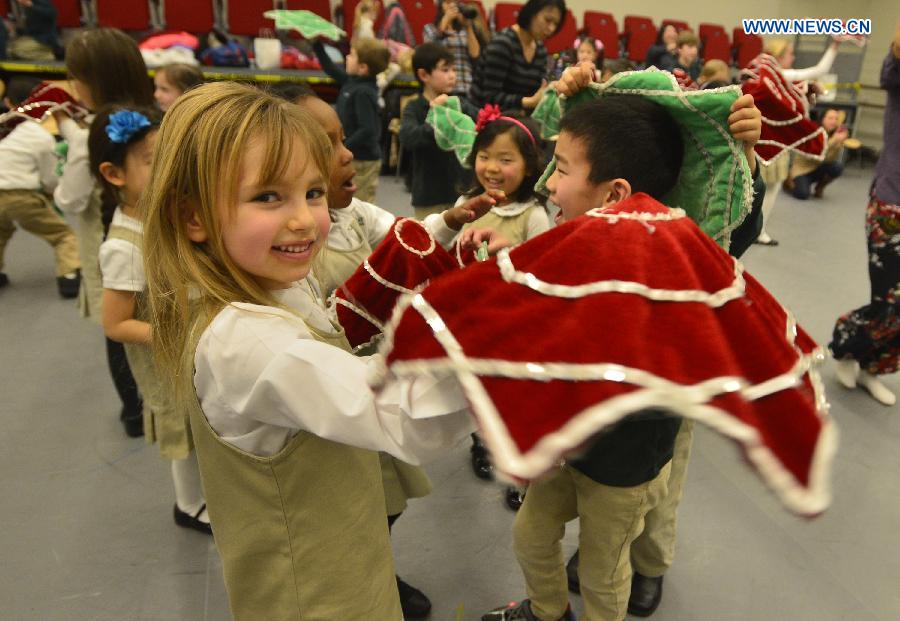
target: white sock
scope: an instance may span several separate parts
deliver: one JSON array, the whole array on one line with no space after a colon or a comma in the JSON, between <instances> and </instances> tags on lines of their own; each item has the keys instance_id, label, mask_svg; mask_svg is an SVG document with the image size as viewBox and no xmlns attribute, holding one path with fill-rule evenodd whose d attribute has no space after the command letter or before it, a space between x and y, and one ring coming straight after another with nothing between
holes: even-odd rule
<instances>
[{"instance_id":1,"label":"white sock","mask_svg":"<svg viewBox=\"0 0 900 621\"><path fill-rule=\"evenodd\" d=\"M865 371L860 371L858 380L859 384L865 388L875 400L884 405L891 406L896 403L896 397L876 376L872 375Z\"/></svg>"},{"instance_id":2,"label":"white sock","mask_svg":"<svg viewBox=\"0 0 900 621\"><path fill-rule=\"evenodd\" d=\"M762 229L758 239L761 241L766 242L771 240L766 228L775 205L777 197L781 190L781 184L779 183L772 187L767 187L761 208L763 220Z\"/></svg>"},{"instance_id":3,"label":"white sock","mask_svg":"<svg viewBox=\"0 0 900 621\"><path fill-rule=\"evenodd\" d=\"M835 374L839 382L848 389L852 389L856 387L858 377L860 373L859 363L853 359L835 359Z\"/></svg>"},{"instance_id":4,"label":"white sock","mask_svg":"<svg viewBox=\"0 0 900 621\"><path fill-rule=\"evenodd\" d=\"M187 458L172 460L172 473L177 507L182 511L194 517L205 503L196 455L192 452ZM198 518L201 522L210 523L205 508Z\"/></svg>"}]
</instances>

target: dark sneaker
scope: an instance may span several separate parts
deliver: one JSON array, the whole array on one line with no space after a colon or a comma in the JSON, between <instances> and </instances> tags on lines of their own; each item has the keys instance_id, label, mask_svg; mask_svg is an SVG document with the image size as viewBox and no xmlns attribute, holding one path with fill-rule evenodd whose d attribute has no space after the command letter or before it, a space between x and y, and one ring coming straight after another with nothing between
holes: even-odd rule
<instances>
[{"instance_id":1,"label":"dark sneaker","mask_svg":"<svg viewBox=\"0 0 900 621\"><path fill-rule=\"evenodd\" d=\"M524 500L526 492L516 487L507 487L505 493L505 503L511 510L516 511L520 508Z\"/></svg>"},{"instance_id":2,"label":"dark sneaker","mask_svg":"<svg viewBox=\"0 0 900 621\"><path fill-rule=\"evenodd\" d=\"M421 591L410 585L397 577L397 582L401 605L402 612L405 619L422 618L426 617L430 612L432 605L427 596Z\"/></svg>"},{"instance_id":3,"label":"dark sneaker","mask_svg":"<svg viewBox=\"0 0 900 621\"><path fill-rule=\"evenodd\" d=\"M7 286L9 284L9 280L8 276L4 273L0 272L0 288Z\"/></svg>"},{"instance_id":4,"label":"dark sneaker","mask_svg":"<svg viewBox=\"0 0 900 621\"><path fill-rule=\"evenodd\" d=\"M74 272L57 278L58 291L61 297L68 299L74 298L78 296L81 278L80 271L79 269Z\"/></svg>"},{"instance_id":5,"label":"dark sneaker","mask_svg":"<svg viewBox=\"0 0 900 621\"><path fill-rule=\"evenodd\" d=\"M540 621L532 612L529 599L525 599L519 602L510 602L507 606L493 610L482 616L482 621ZM576 617L569 607L559 621L576 621Z\"/></svg>"},{"instance_id":6,"label":"dark sneaker","mask_svg":"<svg viewBox=\"0 0 900 621\"><path fill-rule=\"evenodd\" d=\"M633 615L641 617L648 617L656 610L660 603L662 595L663 576L655 577L646 577L634 571L632 579L630 596L628 604L628 612Z\"/></svg>"},{"instance_id":7,"label":"dark sneaker","mask_svg":"<svg viewBox=\"0 0 900 621\"><path fill-rule=\"evenodd\" d=\"M580 595L580 582L578 574L579 558L579 552L577 550L569 560L566 566L568 589L572 594Z\"/></svg>"},{"instance_id":8,"label":"dark sneaker","mask_svg":"<svg viewBox=\"0 0 900 621\"><path fill-rule=\"evenodd\" d=\"M174 519L176 524L182 527L193 529L206 534L212 535L211 525L200 520L199 517L207 507L204 503L196 514L192 516L178 508L177 504L174 505Z\"/></svg>"},{"instance_id":9,"label":"dark sneaker","mask_svg":"<svg viewBox=\"0 0 900 621\"><path fill-rule=\"evenodd\" d=\"M471 449L471 462L474 474L479 478L485 480L493 480L493 467L489 459L487 449L479 438L474 433L472 437L473 443Z\"/></svg>"}]
</instances>

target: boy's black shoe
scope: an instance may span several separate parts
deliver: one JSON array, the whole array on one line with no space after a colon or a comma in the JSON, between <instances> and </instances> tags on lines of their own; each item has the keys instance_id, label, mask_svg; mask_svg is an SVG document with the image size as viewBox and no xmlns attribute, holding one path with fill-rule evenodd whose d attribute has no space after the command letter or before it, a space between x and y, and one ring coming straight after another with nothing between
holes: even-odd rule
<instances>
[{"instance_id":1,"label":"boy's black shoe","mask_svg":"<svg viewBox=\"0 0 900 621\"><path fill-rule=\"evenodd\" d=\"M662 595L662 590L663 576L655 577L646 577L634 571L632 578L631 591L628 606L628 613L641 617L648 617L656 610L660 603Z\"/></svg>"},{"instance_id":2,"label":"boy's black shoe","mask_svg":"<svg viewBox=\"0 0 900 621\"><path fill-rule=\"evenodd\" d=\"M578 576L579 556L578 550L577 550L569 560L566 566L568 589L572 594L580 595L580 581Z\"/></svg>"},{"instance_id":3,"label":"boy's black shoe","mask_svg":"<svg viewBox=\"0 0 900 621\"><path fill-rule=\"evenodd\" d=\"M472 438L473 442L471 449L471 462L474 474L479 478L485 480L493 480L493 467L489 459L486 447L478 437L473 434Z\"/></svg>"},{"instance_id":4,"label":"boy's black shoe","mask_svg":"<svg viewBox=\"0 0 900 621\"><path fill-rule=\"evenodd\" d=\"M416 618L423 618L427 616L431 610L432 604L426 595L421 591L410 585L397 577L397 582L403 616L407 619Z\"/></svg>"},{"instance_id":5,"label":"boy's black shoe","mask_svg":"<svg viewBox=\"0 0 900 621\"><path fill-rule=\"evenodd\" d=\"M9 284L9 280L8 276L4 273L0 272L0 288L7 286Z\"/></svg>"},{"instance_id":6,"label":"boy's black shoe","mask_svg":"<svg viewBox=\"0 0 900 621\"><path fill-rule=\"evenodd\" d=\"M176 524L182 527L193 529L206 534L212 535L211 525L200 520L199 517L207 507L204 503L194 516L180 510L176 503L174 507L174 519Z\"/></svg>"},{"instance_id":7,"label":"boy's black shoe","mask_svg":"<svg viewBox=\"0 0 900 621\"><path fill-rule=\"evenodd\" d=\"M123 425L126 435L133 438L144 437L143 416L142 409L139 409L136 415L123 407L120 414L120 419Z\"/></svg>"},{"instance_id":8,"label":"boy's black shoe","mask_svg":"<svg viewBox=\"0 0 900 621\"><path fill-rule=\"evenodd\" d=\"M76 270L75 272L63 276L57 277L58 290L61 297L68 299L74 298L78 296L81 278L80 270Z\"/></svg>"},{"instance_id":9,"label":"boy's black shoe","mask_svg":"<svg viewBox=\"0 0 900 621\"><path fill-rule=\"evenodd\" d=\"M532 612L529 599L525 599L519 602L511 602L506 606L493 610L482 616L482 621L540 621ZM576 617L569 607L559 621L576 621Z\"/></svg>"},{"instance_id":10,"label":"boy's black shoe","mask_svg":"<svg viewBox=\"0 0 900 621\"><path fill-rule=\"evenodd\" d=\"M524 501L525 491L520 491L519 488L510 486L506 488L505 495L505 501L507 506L514 511L518 511Z\"/></svg>"}]
</instances>

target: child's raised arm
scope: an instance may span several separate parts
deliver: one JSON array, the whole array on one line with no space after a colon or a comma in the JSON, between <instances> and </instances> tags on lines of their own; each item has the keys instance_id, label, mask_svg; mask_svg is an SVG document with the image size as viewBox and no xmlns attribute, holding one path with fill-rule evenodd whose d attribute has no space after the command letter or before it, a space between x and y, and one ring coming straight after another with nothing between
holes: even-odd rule
<instances>
[{"instance_id":1,"label":"child's raised arm","mask_svg":"<svg viewBox=\"0 0 900 621\"><path fill-rule=\"evenodd\" d=\"M150 344L151 339L151 328L149 323L135 319L135 293L130 291L123 291L105 288L103 292L102 307L102 323L105 334L111 340L123 343Z\"/></svg>"},{"instance_id":2,"label":"child's raised arm","mask_svg":"<svg viewBox=\"0 0 900 621\"><path fill-rule=\"evenodd\" d=\"M572 96L587 87L595 79L595 65L590 62L582 62L565 70L560 78L555 84L556 89L559 93L568 97Z\"/></svg>"}]
</instances>

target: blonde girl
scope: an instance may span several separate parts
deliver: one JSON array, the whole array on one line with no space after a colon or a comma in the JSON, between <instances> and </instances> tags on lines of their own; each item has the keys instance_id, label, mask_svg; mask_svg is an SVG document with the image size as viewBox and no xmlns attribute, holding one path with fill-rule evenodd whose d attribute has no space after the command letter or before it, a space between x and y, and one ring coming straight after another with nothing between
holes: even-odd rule
<instances>
[{"instance_id":1,"label":"blonde girl","mask_svg":"<svg viewBox=\"0 0 900 621\"><path fill-rule=\"evenodd\" d=\"M111 104L153 106L152 90L145 65L135 40L117 29L99 28L82 32L69 42L66 51L66 66L73 89L83 105L93 112ZM89 118L83 124L59 112L56 117L61 135L68 141L67 163L54 193L55 204L64 212L75 217L79 224L76 228L82 269L82 280L79 295L79 306L83 316L99 323L102 291L98 254L104 231L101 215L100 189L89 168L87 141ZM128 436L140 436L143 432L140 399L121 344L107 339L107 359L114 384L123 404L120 416Z\"/></svg>"},{"instance_id":2,"label":"blonde girl","mask_svg":"<svg viewBox=\"0 0 900 621\"><path fill-rule=\"evenodd\" d=\"M359 359L350 354L343 332L333 325L307 277L330 228L326 193L333 154L326 134L302 109L245 85L224 82L203 85L186 93L167 113L160 130L145 206L146 269L152 308L153 345L163 369L178 380L178 399L188 409L208 506L235 620L271 618L400 620L402 616L393 568L377 452L382 449L412 464L454 442L472 430L458 386L450 380L419 380L375 396L365 378L378 359Z\"/></svg>"},{"instance_id":3,"label":"blonde girl","mask_svg":"<svg viewBox=\"0 0 900 621\"><path fill-rule=\"evenodd\" d=\"M161 454L170 461L175 491L174 519L177 525L211 534L196 458L192 453L192 443L185 415L173 407L171 384L155 371L149 346L151 337L142 254L143 239L139 199L148 183L154 147L161 114L155 109L113 107L96 115L90 130L89 143L91 169L96 178L117 201L106 240L100 246L99 259L103 283L102 322L107 337L124 345L128 362L143 396L145 436L149 442L158 442Z\"/></svg>"}]
</instances>

